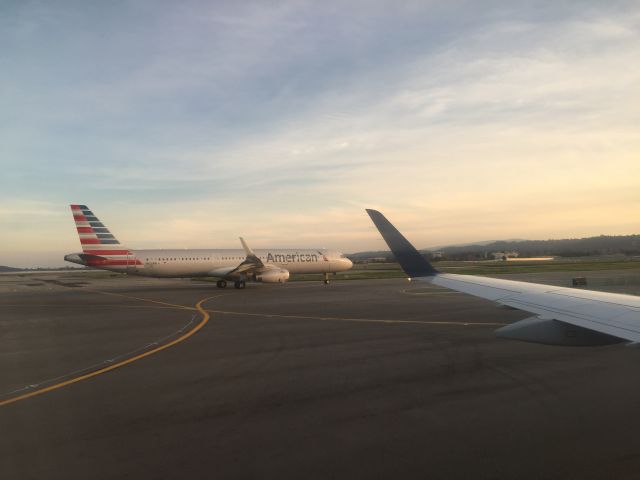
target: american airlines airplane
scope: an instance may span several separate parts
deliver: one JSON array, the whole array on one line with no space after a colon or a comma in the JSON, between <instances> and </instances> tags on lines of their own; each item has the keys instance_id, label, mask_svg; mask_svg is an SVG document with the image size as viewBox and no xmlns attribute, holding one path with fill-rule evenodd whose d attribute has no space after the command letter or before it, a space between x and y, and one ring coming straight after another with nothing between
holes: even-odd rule
<instances>
[{"instance_id":1,"label":"american airlines airplane","mask_svg":"<svg viewBox=\"0 0 640 480\"><path fill-rule=\"evenodd\" d=\"M246 280L269 283L281 283L287 281L291 273L324 273L324 284L329 283L328 274L349 270L354 264L341 253L324 250L296 249L291 250L262 250L252 251L241 237L240 239L243 249L232 250L228 249L139 250L132 250L121 244L87 206L73 204L71 208L82 247L82 253L69 254L64 257L66 261L90 267L122 273L153 277L218 277L217 288L225 288L228 281L233 281L235 288L241 289L246 287Z\"/></svg>"},{"instance_id":2,"label":"american airlines airplane","mask_svg":"<svg viewBox=\"0 0 640 480\"><path fill-rule=\"evenodd\" d=\"M603 345L626 342L635 346L640 345L640 297L620 294L558 287L540 284L475 276L442 273L435 269L393 225L379 211L367 209L367 212L410 280L422 281L494 301L502 305L532 313L533 316L496 330L497 337L553 345L582 346Z\"/></svg>"}]
</instances>

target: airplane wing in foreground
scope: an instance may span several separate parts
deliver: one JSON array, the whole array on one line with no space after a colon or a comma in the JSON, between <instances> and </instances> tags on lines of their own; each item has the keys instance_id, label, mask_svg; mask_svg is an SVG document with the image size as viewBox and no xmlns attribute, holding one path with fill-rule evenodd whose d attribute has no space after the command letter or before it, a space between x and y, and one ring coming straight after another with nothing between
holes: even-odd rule
<instances>
[{"instance_id":1,"label":"airplane wing in foreground","mask_svg":"<svg viewBox=\"0 0 640 480\"><path fill-rule=\"evenodd\" d=\"M467 275L450 274L437 271L379 211L366 209L369 215L403 269L411 279L422 281L490 300L514 308L532 313L531 317L496 330L497 337L554 345L590 346L625 342L640 343L640 297L629 295L565 288L540 284Z\"/></svg>"}]
</instances>

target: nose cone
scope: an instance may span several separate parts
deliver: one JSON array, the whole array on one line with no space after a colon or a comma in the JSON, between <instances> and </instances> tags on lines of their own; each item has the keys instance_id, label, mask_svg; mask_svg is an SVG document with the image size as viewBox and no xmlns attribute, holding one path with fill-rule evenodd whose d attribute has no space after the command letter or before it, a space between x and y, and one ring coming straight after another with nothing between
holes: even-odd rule
<instances>
[{"instance_id":1,"label":"nose cone","mask_svg":"<svg viewBox=\"0 0 640 480\"><path fill-rule=\"evenodd\" d=\"M344 270L348 270L352 268L353 267L353 263L350 259L346 258L342 258L341 261L342 266Z\"/></svg>"}]
</instances>

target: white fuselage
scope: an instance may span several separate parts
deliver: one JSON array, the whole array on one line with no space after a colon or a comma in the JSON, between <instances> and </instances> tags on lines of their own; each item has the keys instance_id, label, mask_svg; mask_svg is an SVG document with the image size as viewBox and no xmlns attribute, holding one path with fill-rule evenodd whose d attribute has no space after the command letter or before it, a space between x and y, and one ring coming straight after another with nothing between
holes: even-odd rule
<instances>
[{"instance_id":1,"label":"white fuselage","mask_svg":"<svg viewBox=\"0 0 640 480\"><path fill-rule=\"evenodd\" d=\"M231 270L241 264L246 258L246 253L240 249L183 249L181 250L131 250L132 255L126 257L126 261L120 261L118 265L107 265L93 264L92 267L113 271L153 277L173 277L224 276ZM254 252L264 264L279 267L285 269L291 273L331 273L344 271L350 269L352 265L351 261L336 252L321 250L300 249L296 250L291 249L283 250L263 249Z\"/></svg>"}]
</instances>

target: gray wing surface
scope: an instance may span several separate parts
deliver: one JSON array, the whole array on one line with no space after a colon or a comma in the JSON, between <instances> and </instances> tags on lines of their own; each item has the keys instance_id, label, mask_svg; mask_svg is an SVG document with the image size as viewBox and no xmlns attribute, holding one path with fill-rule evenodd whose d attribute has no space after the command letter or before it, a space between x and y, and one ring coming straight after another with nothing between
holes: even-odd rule
<instances>
[{"instance_id":1,"label":"gray wing surface","mask_svg":"<svg viewBox=\"0 0 640 480\"><path fill-rule=\"evenodd\" d=\"M541 284L467 275L438 273L410 277L418 281L423 281L482 298L534 314L536 319L527 319L501 329L507 334L500 336L543 343L582 345L594 345L612 343L619 341L640 342L640 297L628 295L558 287ZM582 343L577 340L572 341L571 335L580 336L583 329L594 333L588 333L589 338ZM408 273L416 268L400 262L403 269ZM384 237L393 253L393 243ZM509 336L520 327L521 331L518 335ZM579 327L572 330L565 325ZM536 330L531 330L533 320Z\"/></svg>"},{"instance_id":2,"label":"gray wing surface","mask_svg":"<svg viewBox=\"0 0 640 480\"><path fill-rule=\"evenodd\" d=\"M540 284L472 276L448 274L439 274L434 278L426 280L434 284L497 302L497 303L532 313L542 319L556 320L633 342L640 342L640 298L635 296L549 286Z\"/></svg>"}]
</instances>

